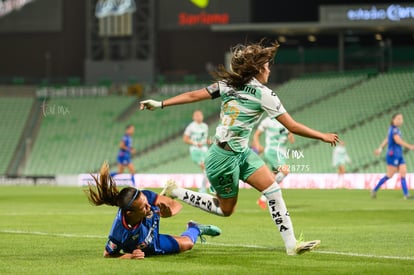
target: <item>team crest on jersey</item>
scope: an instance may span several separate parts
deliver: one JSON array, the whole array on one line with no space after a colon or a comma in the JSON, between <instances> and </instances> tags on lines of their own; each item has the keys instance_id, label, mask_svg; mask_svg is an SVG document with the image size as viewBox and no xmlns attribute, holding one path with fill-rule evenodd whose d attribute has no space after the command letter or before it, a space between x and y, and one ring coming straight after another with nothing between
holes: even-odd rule
<instances>
[{"instance_id":1,"label":"team crest on jersey","mask_svg":"<svg viewBox=\"0 0 414 275\"><path fill-rule=\"evenodd\" d=\"M112 250L116 250L117 249L117 245L111 241L108 241L108 245Z\"/></svg>"}]
</instances>

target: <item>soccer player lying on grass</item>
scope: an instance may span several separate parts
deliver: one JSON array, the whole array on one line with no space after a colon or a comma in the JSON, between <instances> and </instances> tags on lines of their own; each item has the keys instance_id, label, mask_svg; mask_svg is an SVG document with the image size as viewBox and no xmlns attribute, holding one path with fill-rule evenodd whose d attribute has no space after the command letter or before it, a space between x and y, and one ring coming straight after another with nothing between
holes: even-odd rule
<instances>
[{"instance_id":1,"label":"soccer player lying on grass","mask_svg":"<svg viewBox=\"0 0 414 275\"><path fill-rule=\"evenodd\" d=\"M203 241L203 235L216 236L221 235L221 230L217 227L213 225L204 225L191 221L187 225L187 230L179 236L173 236L159 233L159 226L161 217L165 218L170 217L178 213L181 209L182 205L168 197L162 196L148 190L141 190L131 187L127 187L119 191L114 180L109 176L109 165L105 162L101 168L99 177L93 176L96 186L90 183L87 193L89 200L96 206L104 204L114 206L118 206L119 210L114 220L104 252L104 257L115 257L129 259L142 259L146 256L180 253L192 249L199 235Z\"/></svg>"}]
</instances>

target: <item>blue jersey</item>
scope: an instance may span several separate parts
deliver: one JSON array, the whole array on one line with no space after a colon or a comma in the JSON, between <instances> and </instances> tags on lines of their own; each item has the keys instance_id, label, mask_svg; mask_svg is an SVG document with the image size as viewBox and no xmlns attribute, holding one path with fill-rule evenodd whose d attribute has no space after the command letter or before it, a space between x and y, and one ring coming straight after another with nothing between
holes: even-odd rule
<instances>
[{"instance_id":1,"label":"blue jersey","mask_svg":"<svg viewBox=\"0 0 414 275\"><path fill-rule=\"evenodd\" d=\"M123 211L120 208L113 223L105 249L108 253L113 255L122 252L127 253L131 253L136 249L141 249L146 255L152 255L172 253L177 253L179 250L178 244L171 236L159 234L159 225L160 221L159 208L155 205L158 195L152 191L146 190L140 191L146 196L149 204L151 205L152 215L143 219L140 224L133 227L130 227L126 222Z\"/></svg>"},{"instance_id":2,"label":"blue jersey","mask_svg":"<svg viewBox=\"0 0 414 275\"><path fill-rule=\"evenodd\" d=\"M126 134L122 137L122 140L124 144L127 149L120 148L119 150L117 159L119 164L128 165L131 161L131 157L132 141L132 137Z\"/></svg>"},{"instance_id":3,"label":"blue jersey","mask_svg":"<svg viewBox=\"0 0 414 275\"><path fill-rule=\"evenodd\" d=\"M388 145L386 157L386 162L387 164L392 166L397 167L400 165L405 164L405 161L403 157L403 153L402 146L396 143L393 136L397 135L401 137L401 133L398 127L391 125L389 129L388 136Z\"/></svg>"},{"instance_id":4,"label":"blue jersey","mask_svg":"<svg viewBox=\"0 0 414 275\"><path fill-rule=\"evenodd\" d=\"M388 143L387 156L391 156L397 158L402 157L403 153L402 146L396 143L394 139L394 136L397 135L401 137L401 132L399 128L393 125L391 125L389 129L388 136Z\"/></svg>"}]
</instances>

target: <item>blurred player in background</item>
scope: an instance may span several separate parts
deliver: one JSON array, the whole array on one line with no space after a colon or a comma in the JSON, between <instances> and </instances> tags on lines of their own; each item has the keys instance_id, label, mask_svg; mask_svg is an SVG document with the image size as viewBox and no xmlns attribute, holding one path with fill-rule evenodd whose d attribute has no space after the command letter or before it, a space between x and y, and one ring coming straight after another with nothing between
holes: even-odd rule
<instances>
[{"instance_id":1,"label":"blurred player in background","mask_svg":"<svg viewBox=\"0 0 414 275\"><path fill-rule=\"evenodd\" d=\"M403 140L399 127L401 127L403 123L403 116L401 113L397 113L392 116L391 124L389 128L387 136L380 145L374 152L378 157L385 146L388 144L386 155L386 160L387 168L386 175L382 178L371 192L371 197L376 198L377 192L381 186L383 184L396 173L399 172L401 181L401 185L404 197L404 199L410 199L409 191L407 186L406 179L406 174L407 170L405 161L403 157L403 146L411 150L414 150L414 145L408 143Z\"/></svg>"},{"instance_id":2,"label":"blurred player in background","mask_svg":"<svg viewBox=\"0 0 414 275\"><path fill-rule=\"evenodd\" d=\"M206 191L207 180L205 174L204 160L208 149L207 145L211 144L210 140L208 136L208 125L202 121L204 120L203 114L200 110L196 110L193 114L193 120L186 128L183 135L183 141L190 146L189 150L192 161L199 166L203 173L203 180L199 192L205 193Z\"/></svg>"},{"instance_id":3,"label":"blurred player in background","mask_svg":"<svg viewBox=\"0 0 414 275\"><path fill-rule=\"evenodd\" d=\"M289 168L286 164L287 142L294 143L294 135L287 130L287 128L274 118L266 117L259 125L253 136L252 149L256 152L260 153L264 152L264 158L265 162L276 175L275 181L280 184L283 179L289 174ZM266 197L262 194L257 203L262 209L266 209L267 207ZM260 143L260 136L265 132L265 148Z\"/></svg>"},{"instance_id":4,"label":"blurred player in background","mask_svg":"<svg viewBox=\"0 0 414 275\"><path fill-rule=\"evenodd\" d=\"M338 179L338 187L344 187L344 175L346 171L346 164L352 163L351 162L351 160L348 154L346 148L345 143L342 139L335 148L334 147L332 158L332 165L337 169Z\"/></svg>"},{"instance_id":5,"label":"blurred player in background","mask_svg":"<svg viewBox=\"0 0 414 275\"><path fill-rule=\"evenodd\" d=\"M248 144L253 128L258 122L262 114L266 112L270 117L274 117L286 127L290 132L307 137L321 140L334 146L339 138L336 134L322 133L297 122L286 112L276 93L265 86L270 73L270 66L273 62L279 44L275 41L270 47L266 47L261 43L246 45L238 45L233 48L230 72L222 65L214 73L217 82L205 88L184 93L162 101L149 100L141 101L141 109L153 110L157 108L163 108L174 105L190 103L210 99L221 98L221 108L220 123L216 129L216 143L210 147L205 160L206 175L216 191L216 197L177 187L174 182L169 182L162 193L174 198L178 198L188 204L219 216L230 216L234 211L237 203L239 188L239 180L243 180L266 196L270 214L278 229L285 244L287 255L295 255L308 251L319 245L319 240L304 242L296 239L289 213L286 207L279 184L275 180L275 175L265 164L263 160L249 148Z\"/></svg>"},{"instance_id":6,"label":"blurred player in background","mask_svg":"<svg viewBox=\"0 0 414 275\"><path fill-rule=\"evenodd\" d=\"M124 172L124 168L127 167L131 175L131 180L133 184L134 187L135 185L135 177L134 179L135 172L135 168L132 162L131 161L131 157L135 152L135 150L132 145L133 142L132 137L134 133L135 129L134 125L130 124L129 126L128 124L125 130L125 133L122 138L119 145L119 149L117 158L118 166L118 171L116 172L112 172L110 177L114 177L116 174L120 174Z\"/></svg>"},{"instance_id":7,"label":"blurred player in background","mask_svg":"<svg viewBox=\"0 0 414 275\"><path fill-rule=\"evenodd\" d=\"M90 184L87 193L89 200L95 205L100 205L104 204L119 207L118 212L113 222L107 243L104 250L104 257L109 257L129 259L142 259L147 256L179 253L187 250L191 250L195 244L198 237L203 238L202 235L216 236L220 235L221 231L218 227L211 225L201 225L191 220L187 225L187 230L183 232L180 236L173 236L159 233L160 217L165 218L170 217L178 213L183 208L181 204L165 196L160 196L153 192L148 190L139 190L133 187L127 187L119 191L114 181L109 174L109 167L105 162L101 169L99 177L93 176L96 185Z\"/></svg>"}]
</instances>

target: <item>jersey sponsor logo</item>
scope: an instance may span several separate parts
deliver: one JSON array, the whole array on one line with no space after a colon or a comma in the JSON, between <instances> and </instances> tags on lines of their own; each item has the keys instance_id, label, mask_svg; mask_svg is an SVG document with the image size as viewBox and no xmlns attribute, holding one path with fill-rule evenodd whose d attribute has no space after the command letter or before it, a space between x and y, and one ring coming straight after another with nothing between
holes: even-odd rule
<instances>
[{"instance_id":1,"label":"jersey sponsor logo","mask_svg":"<svg viewBox=\"0 0 414 275\"><path fill-rule=\"evenodd\" d=\"M284 225L284 221L283 217L280 213L280 211L277 211L276 206L276 201L274 200L269 200L268 203L271 209L271 214L272 218L277 226L279 227L279 231L282 232L283 232L290 229ZM289 214L290 213L286 212L285 216L289 216Z\"/></svg>"},{"instance_id":2,"label":"jersey sponsor logo","mask_svg":"<svg viewBox=\"0 0 414 275\"><path fill-rule=\"evenodd\" d=\"M255 88L247 86L244 86L243 88L243 92L244 91L255 96L256 96L256 92L257 92Z\"/></svg>"},{"instance_id":3,"label":"jersey sponsor logo","mask_svg":"<svg viewBox=\"0 0 414 275\"><path fill-rule=\"evenodd\" d=\"M226 94L226 96L232 99L238 100L241 101L248 100L248 99L242 96L234 90L233 89L229 90Z\"/></svg>"},{"instance_id":4,"label":"jersey sponsor logo","mask_svg":"<svg viewBox=\"0 0 414 275\"><path fill-rule=\"evenodd\" d=\"M202 9L206 8L209 4L209 0L190 0L190 2L191 2L196 6Z\"/></svg>"}]
</instances>

